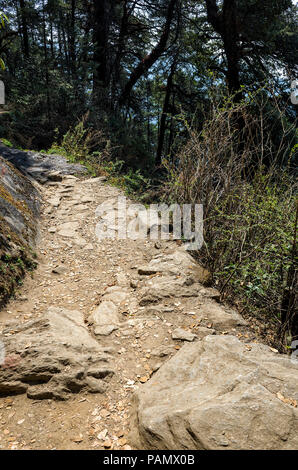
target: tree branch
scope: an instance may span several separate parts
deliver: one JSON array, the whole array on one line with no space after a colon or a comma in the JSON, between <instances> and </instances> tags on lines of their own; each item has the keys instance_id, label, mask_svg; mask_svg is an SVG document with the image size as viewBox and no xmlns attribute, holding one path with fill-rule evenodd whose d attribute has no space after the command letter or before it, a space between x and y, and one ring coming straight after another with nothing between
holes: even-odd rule
<instances>
[{"instance_id":1,"label":"tree branch","mask_svg":"<svg viewBox=\"0 0 298 470\"><path fill-rule=\"evenodd\" d=\"M158 59L164 51L166 47L168 39L170 33L171 25L173 19L175 7L177 3L177 0L170 0L168 7L166 20L163 31L160 38L158 43L153 49L150 54L145 57L136 67L132 72L128 81L120 97L119 102L122 106L129 96L133 87L136 83L152 66Z\"/></svg>"}]
</instances>

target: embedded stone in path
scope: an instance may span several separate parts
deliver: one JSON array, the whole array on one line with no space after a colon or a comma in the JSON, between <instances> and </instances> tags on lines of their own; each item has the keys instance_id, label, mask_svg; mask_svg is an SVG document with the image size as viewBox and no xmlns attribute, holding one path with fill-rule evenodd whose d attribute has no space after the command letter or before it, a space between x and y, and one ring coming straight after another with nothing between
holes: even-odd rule
<instances>
[{"instance_id":1,"label":"embedded stone in path","mask_svg":"<svg viewBox=\"0 0 298 470\"><path fill-rule=\"evenodd\" d=\"M113 302L107 300L102 302L95 310L89 318L89 322L94 325L94 328L103 326L104 325L118 325L120 319L118 313L118 309Z\"/></svg>"},{"instance_id":2,"label":"embedded stone in path","mask_svg":"<svg viewBox=\"0 0 298 470\"><path fill-rule=\"evenodd\" d=\"M209 335L214 335L216 334L216 330L212 328L200 327L198 327L196 331L196 334L199 339L203 339L205 337Z\"/></svg>"},{"instance_id":3,"label":"embedded stone in path","mask_svg":"<svg viewBox=\"0 0 298 470\"><path fill-rule=\"evenodd\" d=\"M192 342L197 336L189 331L185 330L182 328L176 328L172 333L172 339L176 340L187 341Z\"/></svg>"},{"instance_id":4,"label":"embedded stone in path","mask_svg":"<svg viewBox=\"0 0 298 470\"><path fill-rule=\"evenodd\" d=\"M203 284L209 284L211 280L211 276L209 272L197 264L191 256L184 248L174 250L171 254L159 254L152 259L148 265L139 267L138 271L140 275L150 275L160 273L170 275L180 275L182 271L185 275L192 276L194 282L199 282Z\"/></svg>"},{"instance_id":5,"label":"embedded stone in path","mask_svg":"<svg viewBox=\"0 0 298 470\"><path fill-rule=\"evenodd\" d=\"M61 202L61 198L57 196L58 197L54 197L48 200L48 203L52 206L57 208L57 206L58 208Z\"/></svg>"},{"instance_id":6,"label":"embedded stone in path","mask_svg":"<svg viewBox=\"0 0 298 470\"><path fill-rule=\"evenodd\" d=\"M159 302L165 298L186 297L198 297L202 288L201 284L193 282L193 279L190 283L188 277L182 275L181 277L176 278L173 276L166 275L168 276L157 276L151 279L143 281L144 288L141 289L140 294L141 295L140 304L142 306Z\"/></svg>"},{"instance_id":7,"label":"embedded stone in path","mask_svg":"<svg viewBox=\"0 0 298 470\"><path fill-rule=\"evenodd\" d=\"M94 328L94 334L97 336L108 336L114 331L118 329L118 326L114 325L105 325L101 326L98 326Z\"/></svg>"},{"instance_id":8,"label":"embedded stone in path","mask_svg":"<svg viewBox=\"0 0 298 470\"><path fill-rule=\"evenodd\" d=\"M107 386L105 378L97 378L99 371L107 367L111 370L110 364L112 359L111 355L107 353L91 335L85 325L82 313L78 311L71 311L60 308L50 307L46 313L36 320L25 323L13 329L14 333L7 337L11 332L11 328L6 330L2 339L5 347L5 362L0 368L0 395L27 393L28 398L42 399L51 398L63 400L69 398L71 393L77 393L83 390L90 392L103 392Z\"/></svg>"},{"instance_id":9,"label":"embedded stone in path","mask_svg":"<svg viewBox=\"0 0 298 470\"><path fill-rule=\"evenodd\" d=\"M247 344L240 342L235 336L216 336L210 335L200 341L184 345L174 357L161 366L148 382L140 387L134 397L132 432L132 442L137 448L150 449L217 450L221 449L240 450L246 449L253 450L298 449L298 362L294 363L289 357L272 352L269 347L259 344Z\"/></svg>"},{"instance_id":10,"label":"embedded stone in path","mask_svg":"<svg viewBox=\"0 0 298 470\"><path fill-rule=\"evenodd\" d=\"M112 302L116 305L118 306L123 302L128 299L129 295L126 291L122 290L121 287L115 286L116 287L115 289L109 288L107 289L105 294L103 298L103 300Z\"/></svg>"},{"instance_id":11,"label":"embedded stone in path","mask_svg":"<svg viewBox=\"0 0 298 470\"><path fill-rule=\"evenodd\" d=\"M68 270L69 269L65 266L63 265L59 265L55 267L52 270L53 273L56 274L65 274Z\"/></svg>"},{"instance_id":12,"label":"embedded stone in path","mask_svg":"<svg viewBox=\"0 0 298 470\"><path fill-rule=\"evenodd\" d=\"M225 329L234 328L238 326L246 326L247 324L246 320L237 312L229 307L220 305L215 301L208 301L206 300L200 310L200 314L210 322L214 328Z\"/></svg>"}]
</instances>

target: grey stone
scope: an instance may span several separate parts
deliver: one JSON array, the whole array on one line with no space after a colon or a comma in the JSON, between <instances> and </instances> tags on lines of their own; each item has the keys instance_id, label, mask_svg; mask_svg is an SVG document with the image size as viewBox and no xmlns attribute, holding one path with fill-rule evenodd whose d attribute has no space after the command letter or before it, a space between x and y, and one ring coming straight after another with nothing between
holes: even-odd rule
<instances>
[{"instance_id":1,"label":"grey stone","mask_svg":"<svg viewBox=\"0 0 298 470\"><path fill-rule=\"evenodd\" d=\"M119 321L118 309L114 303L110 301L103 301L95 310L89 318L89 322L95 326L93 327L108 325L118 325Z\"/></svg>"},{"instance_id":2,"label":"grey stone","mask_svg":"<svg viewBox=\"0 0 298 470\"><path fill-rule=\"evenodd\" d=\"M61 236L65 238L72 238L76 237L76 232L71 230L68 230L64 229L66 230L61 230L57 233Z\"/></svg>"},{"instance_id":3,"label":"grey stone","mask_svg":"<svg viewBox=\"0 0 298 470\"><path fill-rule=\"evenodd\" d=\"M77 230L79 227L79 223L76 221L72 221L70 222L66 222L62 224L60 224L57 228L57 230L62 231L68 231L68 230L73 232Z\"/></svg>"},{"instance_id":4,"label":"grey stone","mask_svg":"<svg viewBox=\"0 0 298 470\"><path fill-rule=\"evenodd\" d=\"M209 335L214 335L216 334L216 330L212 328L200 327L196 329L196 334L199 339L203 339L205 337Z\"/></svg>"},{"instance_id":5,"label":"grey stone","mask_svg":"<svg viewBox=\"0 0 298 470\"><path fill-rule=\"evenodd\" d=\"M48 201L48 203L52 206L57 208L57 206L58 208L61 202L61 197L55 196L57 197L50 198Z\"/></svg>"},{"instance_id":6,"label":"grey stone","mask_svg":"<svg viewBox=\"0 0 298 470\"><path fill-rule=\"evenodd\" d=\"M160 346L155 348L151 353L152 356L161 357L165 357L175 352L175 350L173 346L166 346L162 345Z\"/></svg>"},{"instance_id":7,"label":"grey stone","mask_svg":"<svg viewBox=\"0 0 298 470\"><path fill-rule=\"evenodd\" d=\"M63 265L60 265L53 268L52 272L56 274L65 274L68 270L68 268L67 267Z\"/></svg>"},{"instance_id":8,"label":"grey stone","mask_svg":"<svg viewBox=\"0 0 298 470\"><path fill-rule=\"evenodd\" d=\"M120 289L122 288L117 288L120 290L116 290L113 292L108 292L103 296L103 300L106 301L110 301L114 303L114 304L118 306L123 302L128 299L128 293L121 290Z\"/></svg>"},{"instance_id":9,"label":"grey stone","mask_svg":"<svg viewBox=\"0 0 298 470\"><path fill-rule=\"evenodd\" d=\"M87 376L91 376L98 379L103 379L110 376L114 375L114 370L110 368L105 367L102 367L98 368L90 368L87 373Z\"/></svg>"},{"instance_id":10,"label":"grey stone","mask_svg":"<svg viewBox=\"0 0 298 470\"><path fill-rule=\"evenodd\" d=\"M91 377L87 376L85 380L88 387L88 392L91 393L103 393L106 391L107 385L105 382L99 379L93 378L95 377Z\"/></svg>"},{"instance_id":11,"label":"grey stone","mask_svg":"<svg viewBox=\"0 0 298 470\"><path fill-rule=\"evenodd\" d=\"M172 339L177 340L187 341L192 342L197 336L189 331L185 330L181 328L176 328L172 333Z\"/></svg>"},{"instance_id":12,"label":"grey stone","mask_svg":"<svg viewBox=\"0 0 298 470\"><path fill-rule=\"evenodd\" d=\"M142 288L140 292L140 305L143 306L154 303L158 303L162 300L166 298L187 297L195 297L199 296L202 288L201 284L197 283L192 283L192 285L188 285L187 278L183 276L179 278L175 278L172 276L157 276L145 282L145 287Z\"/></svg>"},{"instance_id":13,"label":"grey stone","mask_svg":"<svg viewBox=\"0 0 298 470\"><path fill-rule=\"evenodd\" d=\"M138 274L143 275L153 275L159 272L157 267L152 267L149 265L145 265L147 266L142 266L138 268Z\"/></svg>"},{"instance_id":14,"label":"grey stone","mask_svg":"<svg viewBox=\"0 0 298 470\"><path fill-rule=\"evenodd\" d=\"M74 245L75 244L81 248L85 248L87 244L87 242L84 238L77 235L76 235L73 240Z\"/></svg>"},{"instance_id":15,"label":"grey stone","mask_svg":"<svg viewBox=\"0 0 298 470\"><path fill-rule=\"evenodd\" d=\"M5 329L3 333L3 339L7 356L14 355L16 365L12 368L0 367L0 395L7 395L14 393L26 393L29 398L41 399L45 398L66 399L73 393L77 393L83 389L88 391L89 383L86 379L89 369L100 370L110 364L111 358L91 335L85 325L83 314L78 311L71 311L51 306L44 315L37 319L23 324L18 327L14 328L15 334L10 336L5 336Z\"/></svg>"},{"instance_id":16,"label":"grey stone","mask_svg":"<svg viewBox=\"0 0 298 470\"><path fill-rule=\"evenodd\" d=\"M237 327L238 326L246 326L247 323L239 313L225 306L220 305L216 302L208 301L206 300L203 307L201 308L200 313L202 315L203 319L207 318L208 322L212 323L212 326L217 329L224 330Z\"/></svg>"},{"instance_id":17,"label":"grey stone","mask_svg":"<svg viewBox=\"0 0 298 470\"><path fill-rule=\"evenodd\" d=\"M114 331L118 329L118 326L114 325L105 325L101 326L98 326L94 327L94 334L97 336L108 336Z\"/></svg>"},{"instance_id":18,"label":"grey stone","mask_svg":"<svg viewBox=\"0 0 298 470\"><path fill-rule=\"evenodd\" d=\"M63 177L63 176L60 172L56 171L50 171L45 174L46 177L49 181L58 182L62 181Z\"/></svg>"},{"instance_id":19,"label":"grey stone","mask_svg":"<svg viewBox=\"0 0 298 470\"><path fill-rule=\"evenodd\" d=\"M233 450L262 450L298 449L298 409L293 405L298 398L298 364L294 363L288 356L276 354L268 347L260 344L244 344L233 336L217 336L209 335L201 341L184 345L174 357L161 366L148 382L140 387L134 396L131 443L141 449L185 450L217 450L225 448Z\"/></svg>"}]
</instances>

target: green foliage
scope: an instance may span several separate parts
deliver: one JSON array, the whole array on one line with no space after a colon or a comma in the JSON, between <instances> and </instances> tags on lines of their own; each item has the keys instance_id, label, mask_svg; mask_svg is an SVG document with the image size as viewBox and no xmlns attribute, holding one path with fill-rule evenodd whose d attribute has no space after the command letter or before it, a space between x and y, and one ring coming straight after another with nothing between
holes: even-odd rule
<instances>
[{"instance_id":1,"label":"green foliage","mask_svg":"<svg viewBox=\"0 0 298 470\"><path fill-rule=\"evenodd\" d=\"M142 175L140 170L134 171L130 169L127 174L124 175L124 182L127 194L141 193L145 192L148 188L150 183L150 181Z\"/></svg>"},{"instance_id":2,"label":"green foliage","mask_svg":"<svg viewBox=\"0 0 298 470\"><path fill-rule=\"evenodd\" d=\"M214 278L221 287L222 293L232 293L242 299L247 306L256 310L263 315L272 315L272 319L276 320L280 318L280 307L288 271L291 265L291 250L293 241L295 217L295 197L281 186L268 181L268 176L259 170L251 183L244 183L241 188L236 188L217 203L205 224L212 225L212 234L208 233L207 248Z\"/></svg>"},{"instance_id":3,"label":"green foliage","mask_svg":"<svg viewBox=\"0 0 298 470\"><path fill-rule=\"evenodd\" d=\"M104 135L103 131L95 129L91 126L88 125L89 112L80 119L76 125L70 128L62 138L60 143L55 142L47 152L49 154L60 154L64 156L71 162L78 162L86 166L92 174L101 174L106 163L110 158L111 146L110 142ZM56 130L56 135L58 134L58 130Z\"/></svg>"},{"instance_id":4,"label":"green foliage","mask_svg":"<svg viewBox=\"0 0 298 470\"><path fill-rule=\"evenodd\" d=\"M291 172L291 146L288 137L291 132L288 125L284 125L284 133L279 137L281 156L275 149L270 132L263 133L275 112L275 107L268 114L267 103L261 105L256 96L252 98L254 103L244 102L237 106L232 103L214 105L200 133L196 132L186 123L190 136L188 142L180 149L175 162L167 162L169 177L169 186L164 198L173 202L184 203L202 203L204 208L204 246L197 255L200 260L210 271L223 296L232 299L242 306L249 315L253 315L265 323L272 324L276 331L280 324L282 303L286 292L289 273L298 261L292 258L295 233L295 219L297 199L297 187ZM286 168L279 165L286 150L290 159ZM239 132L239 115L243 116L246 127ZM241 142L241 135L246 135L245 141ZM258 109L258 119L254 112Z\"/></svg>"},{"instance_id":5,"label":"green foliage","mask_svg":"<svg viewBox=\"0 0 298 470\"><path fill-rule=\"evenodd\" d=\"M9 21L6 15L1 11L0 12L0 29L6 28L5 27L6 25ZM3 70L5 70L5 64L3 59L1 57L0 60L0 68Z\"/></svg>"},{"instance_id":6,"label":"green foliage","mask_svg":"<svg viewBox=\"0 0 298 470\"><path fill-rule=\"evenodd\" d=\"M5 138L2 138L0 139L2 143L8 147L13 148L14 146L12 142Z\"/></svg>"}]
</instances>

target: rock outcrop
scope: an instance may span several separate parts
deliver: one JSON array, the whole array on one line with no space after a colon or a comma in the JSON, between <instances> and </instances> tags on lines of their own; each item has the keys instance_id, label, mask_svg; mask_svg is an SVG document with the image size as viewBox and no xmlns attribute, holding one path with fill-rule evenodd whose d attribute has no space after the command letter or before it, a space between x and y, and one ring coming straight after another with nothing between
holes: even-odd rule
<instances>
[{"instance_id":1,"label":"rock outcrop","mask_svg":"<svg viewBox=\"0 0 298 470\"><path fill-rule=\"evenodd\" d=\"M47 155L35 152L25 152L10 148L0 143L0 304L7 299L25 273L26 269L31 269L35 266L34 255L34 248L38 231L38 225L41 200L38 183L54 182L62 180L62 175L70 175L74 173L83 173L87 171L83 166L76 164L69 164L64 157L57 155Z\"/></svg>"},{"instance_id":2,"label":"rock outcrop","mask_svg":"<svg viewBox=\"0 0 298 470\"><path fill-rule=\"evenodd\" d=\"M0 368L0 395L5 395L27 393L28 398L42 399L51 398L64 400L69 397L71 393L77 393L81 391L87 391L91 393L103 393L106 389L106 379L114 374L109 364L111 356L108 350L102 348L99 344L90 334L84 323L83 314L78 311L72 311L52 307L38 319L24 323L20 326L13 325L3 331L3 336L5 351L5 361Z\"/></svg>"},{"instance_id":3,"label":"rock outcrop","mask_svg":"<svg viewBox=\"0 0 298 470\"><path fill-rule=\"evenodd\" d=\"M24 275L26 268L30 268L34 265L32 248L34 244L37 233L37 224L40 202L39 192L29 179L17 170L13 165L6 161L0 156L0 304L10 295L19 279Z\"/></svg>"},{"instance_id":4,"label":"rock outcrop","mask_svg":"<svg viewBox=\"0 0 298 470\"><path fill-rule=\"evenodd\" d=\"M42 184L43 184L49 181L60 181L63 175L82 174L87 173L87 169L81 165L68 163L63 156L54 154L48 155L43 153L31 151L26 152L16 149L9 148L0 142L0 153L5 160L11 164L25 175Z\"/></svg>"},{"instance_id":5,"label":"rock outcrop","mask_svg":"<svg viewBox=\"0 0 298 470\"><path fill-rule=\"evenodd\" d=\"M186 449L209 450L230 449L234 450L251 449L297 449L298 443L298 363L294 363L286 356L275 353L268 347L260 344L244 344L233 336L217 336L210 335L199 341L186 345L157 371L149 381L136 392L133 415L133 442L140 449Z\"/></svg>"}]
</instances>

